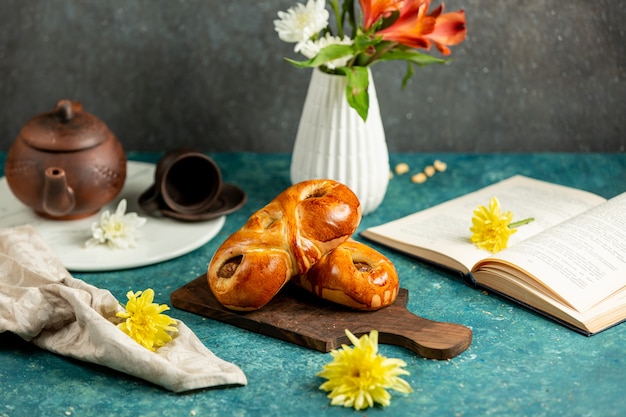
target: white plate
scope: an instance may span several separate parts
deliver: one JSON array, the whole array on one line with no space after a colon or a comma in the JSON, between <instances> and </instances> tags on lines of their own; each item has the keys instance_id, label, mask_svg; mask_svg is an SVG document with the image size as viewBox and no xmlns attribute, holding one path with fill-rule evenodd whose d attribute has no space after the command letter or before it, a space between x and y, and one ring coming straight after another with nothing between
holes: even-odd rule
<instances>
[{"instance_id":1,"label":"white plate","mask_svg":"<svg viewBox=\"0 0 626 417\"><path fill-rule=\"evenodd\" d=\"M212 239L221 229L225 222L225 216L202 222L187 223L168 218L147 216L147 223L140 229L141 234L136 248L124 249L110 249L103 245L91 248L84 248L85 241L91 237L91 224L99 221L102 210L109 209L112 213L121 199L127 199L127 212L138 212L142 217L137 201L138 197L154 180L155 164L133 161L128 161L126 183L119 195L98 213L87 218L69 221L47 220L37 215L29 208L20 202L11 192L5 177L0 178L0 229L25 224L32 224L56 253L66 268L71 271L107 271L131 268L153 264L181 256L202 246Z\"/></svg>"}]
</instances>

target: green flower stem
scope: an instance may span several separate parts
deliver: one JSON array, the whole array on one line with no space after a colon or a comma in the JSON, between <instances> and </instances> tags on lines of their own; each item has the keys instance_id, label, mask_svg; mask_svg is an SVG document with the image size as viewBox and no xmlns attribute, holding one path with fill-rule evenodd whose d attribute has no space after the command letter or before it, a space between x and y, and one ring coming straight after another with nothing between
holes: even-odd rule
<instances>
[{"instance_id":1,"label":"green flower stem","mask_svg":"<svg viewBox=\"0 0 626 417\"><path fill-rule=\"evenodd\" d=\"M528 218L526 219L510 223L508 226L509 229L513 229L527 224L530 223L536 219L533 218Z\"/></svg>"},{"instance_id":2,"label":"green flower stem","mask_svg":"<svg viewBox=\"0 0 626 417\"><path fill-rule=\"evenodd\" d=\"M343 38L343 26L342 22L340 6L339 5L338 0L332 0L330 4L334 12L337 28L338 36L342 38Z\"/></svg>"},{"instance_id":3,"label":"green flower stem","mask_svg":"<svg viewBox=\"0 0 626 417\"><path fill-rule=\"evenodd\" d=\"M342 27L346 19L347 19L351 29L352 33L352 37L356 36L357 32L357 23L355 17L355 11L354 0L344 0L341 18Z\"/></svg>"},{"instance_id":4,"label":"green flower stem","mask_svg":"<svg viewBox=\"0 0 626 417\"><path fill-rule=\"evenodd\" d=\"M366 65L372 64L372 63L376 61L390 51L399 46L399 43L395 42L387 42L383 47L383 48L378 49L377 47L375 54L370 57L369 61Z\"/></svg>"}]
</instances>

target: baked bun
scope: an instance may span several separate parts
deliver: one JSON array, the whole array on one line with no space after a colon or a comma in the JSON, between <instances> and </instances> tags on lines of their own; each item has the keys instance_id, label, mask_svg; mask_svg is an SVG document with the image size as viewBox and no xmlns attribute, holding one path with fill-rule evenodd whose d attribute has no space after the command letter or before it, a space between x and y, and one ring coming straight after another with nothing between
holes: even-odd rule
<instances>
[{"instance_id":1,"label":"baked bun","mask_svg":"<svg viewBox=\"0 0 626 417\"><path fill-rule=\"evenodd\" d=\"M252 215L243 227L227 238L215 253L209 265L207 275L209 285L217 300L226 308L245 311L259 309L272 299L293 276L304 274L325 254L344 242L356 231L361 219L361 207L357 196L345 185L336 181L324 179L304 181L286 189L267 205Z\"/></svg>"},{"instance_id":2,"label":"baked bun","mask_svg":"<svg viewBox=\"0 0 626 417\"><path fill-rule=\"evenodd\" d=\"M395 301L399 290L399 278L393 263L386 257L377 251L364 244L350 239L322 257L308 272L293 279L295 284L324 299L358 310L376 310L391 304Z\"/></svg>"}]
</instances>

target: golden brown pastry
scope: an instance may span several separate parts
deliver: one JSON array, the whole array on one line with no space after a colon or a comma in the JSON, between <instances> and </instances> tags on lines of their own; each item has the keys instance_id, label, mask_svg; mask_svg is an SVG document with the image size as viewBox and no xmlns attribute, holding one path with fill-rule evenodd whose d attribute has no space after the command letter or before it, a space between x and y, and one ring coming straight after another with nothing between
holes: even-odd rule
<instances>
[{"instance_id":1,"label":"golden brown pastry","mask_svg":"<svg viewBox=\"0 0 626 417\"><path fill-rule=\"evenodd\" d=\"M399 288L399 279L393 263L386 257L372 248L362 243L352 240L348 240L321 258L308 272L293 279L295 284L324 299L358 310L376 310L391 304L395 301Z\"/></svg>"},{"instance_id":2,"label":"golden brown pastry","mask_svg":"<svg viewBox=\"0 0 626 417\"><path fill-rule=\"evenodd\" d=\"M346 186L336 181L323 179L306 181L293 185L281 193L269 204L252 215L243 227L225 240L215 253L209 265L207 275L209 285L217 300L225 307L235 310L252 310L260 308L272 299L275 295L293 276L303 274L324 255L348 239L356 231L361 219L361 207L357 196Z\"/></svg>"}]
</instances>

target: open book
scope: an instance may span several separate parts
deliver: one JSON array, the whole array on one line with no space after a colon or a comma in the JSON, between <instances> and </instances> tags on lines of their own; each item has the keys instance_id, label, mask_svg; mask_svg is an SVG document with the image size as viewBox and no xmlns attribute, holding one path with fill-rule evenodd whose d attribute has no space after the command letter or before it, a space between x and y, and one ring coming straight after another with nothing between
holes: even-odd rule
<instances>
[{"instance_id":1,"label":"open book","mask_svg":"<svg viewBox=\"0 0 626 417\"><path fill-rule=\"evenodd\" d=\"M609 200L585 191L520 176L515 176L474 192L385 224L367 229L361 233L363 237L405 253L459 272L475 285L491 290L539 312L584 334L591 335L626 320L626 192ZM471 221L474 209L480 205L487 206L494 195L499 200L503 211L510 211L514 214L513 222L531 217L536 220L521 227L510 237L507 248L495 254L477 247L469 241Z\"/></svg>"}]
</instances>

